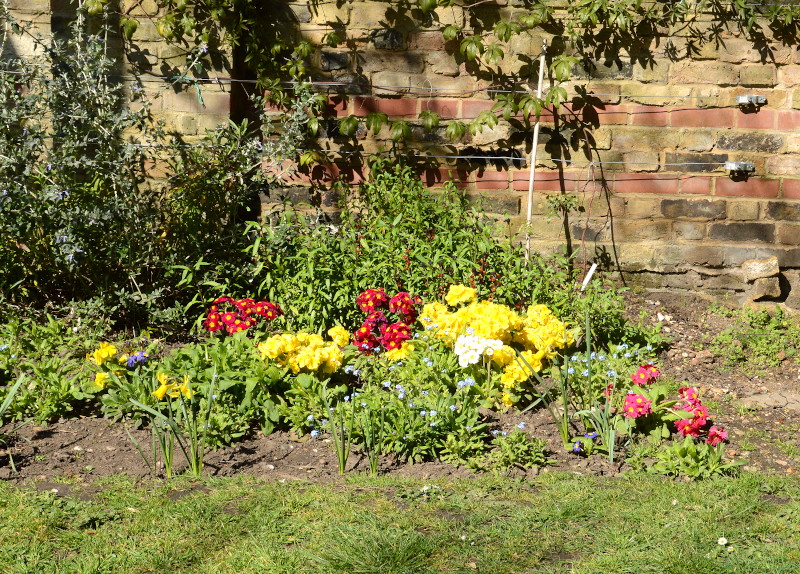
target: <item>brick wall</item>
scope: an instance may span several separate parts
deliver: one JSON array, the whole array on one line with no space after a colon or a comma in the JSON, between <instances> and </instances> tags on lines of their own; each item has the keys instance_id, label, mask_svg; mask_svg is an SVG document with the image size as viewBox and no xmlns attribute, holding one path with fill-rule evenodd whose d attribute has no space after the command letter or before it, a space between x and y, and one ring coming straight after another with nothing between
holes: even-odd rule
<instances>
[{"instance_id":1,"label":"brick wall","mask_svg":"<svg viewBox=\"0 0 800 574\"><path fill-rule=\"evenodd\" d=\"M591 106L544 111L536 162L531 234L534 247L544 250L560 249L568 240L584 259L602 261L629 281L651 286L731 291L745 299L778 299L800 309L800 54L797 47L769 39L758 47L734 30L719 34L719 41L690 47L687 39L668 33L642 41L632 56L621 48L613 62L598 58L589 69L576 68L570 93L580 86L595 94ZM426 134L416 118L424 109L438 112L443 120L469 120L493 105L490 76L473 74L472 67L456 57L457 43L444 41L439 28L450 23L469 27L476 12L457 6L438 9L426 26L401 15L395 2L349 0L341 2L288 2L296 20L286 24L297 28L303 38L319 44L334 25L344 29L347 41L339 48L323 48L313 57L311 79L320 82L340 82L345 85L329 88L331 117L379 111L416 125L409 147L431 155L483 155L528 157L531 134L519 133L508 121L453 145L443 137L443 128ZM420 165L420 178L433 187L452 177L471 195L486 195L489 210L507 215L515 226L524 226L527 214L529 167L524 161L455 162L437 157ZM144 87L160 96L154 109L168 122L168 127L190 138L225 120L231 113L230 84L203 86L204 107L193 92L174 91L168 84L149 82ZM128 69L157 74L171 65L181 67L186 55L161 41L151 17L157 12L153 0L123 0L123 9L140 20ZM332 154L333 164L317 166L297 181L287 183L286 194L308 198L307 188L320 191L322 207L331 208L330 181L339 176L358 184L367 174L356 156ZM544 39L553 44L552 35L536 30L511 39L502 66L507 73L519 70L518 54L535 61ZM387 126L376 137L360 129L358 138L324 137L317 144L333 151L356 144L366 153L392 148ZM576 193L584 210L571 214L567 228L546 206L549 194ZM12 8L47 27L49 3L43 0L12 0ZM593 142L590 158L567 143L577 120L589 127ZM755 279L747 272L747 260L777 258L777 274ZM752 161L756 171L747 178L733 178L721 165L726 161ZM734 98L742 94L766 95L767 105L757 109L739 109ZM479 7L481 19L518 9L511 0ZM216 73L228 77L235 67L223 57Z\"/></svg>"},{"instance_id":2,"label":"brick wall","mask_svg":"<svg viewBox=\"0 0 800 574\"><path fill-rule=\"evenodd\" d=\"M630 281L652 286L730 291L744 299L778 299L800 308L800 53L796 46L770 40L759 48L733 30L692 51L685 40L665 34L648 42L650 61L621 52L615 63L597 59L589 71L577 68L570 92L580 85L597 95L592 107L544 112L537 156L531 235L534 247L544 250L559 249L568 239L581 257L603 261ZM362 88L332 96L337 117L380 110L394 119L413 119L424 110L436 111L443 119L469 120L493 105L488 79L477 79L456 56L457 45L445 43L438 29L445 24L470 25L471 12L458 7L439 9L430 29L392 16L391 2L353 2L321 5L315 12L302 3L293 4L305 36L313 39L334 22L346 24L348 47L322 50L316 62L313 80L361 83ZM450 165L443 159L437 167L420 169L422 179L432 186L453 175L469 193L489 197L489 209L509 216L515 225L524 226L527 211L529 167L522 162L506 161ZM529 155L530 137L515 136L513 127L502 120L498 126L452 146L438 135L415 130L416 140L409 145L433 155L472 154ZM550 160L555 143L574 116L589 125L595 143L590 164L580 150L570 150L571 164ZM568 238L561 221L546 207L548 194L577 193L585 210L570 215ZM513 39L505 59L511 63L517 52L535 58L548 34L536 31ZM747 260L777 257L779 273L757 282L745 272ZM359 180L365 172L350 173L348 155L334 168L318 170L316 183L325 187L333 173ZM367 152L390 148L386 127L377 137L360 135L357 142ZM749 177L732 177L722 166L727 161L750 161L756 169ZM754 110L737 107L736 96L744 94L765 95L768 104ZM345 142L332 138L321 143L332 149ZM664 46L670 41L675 52L668 57Z\"/></svg>"}]
</instances>

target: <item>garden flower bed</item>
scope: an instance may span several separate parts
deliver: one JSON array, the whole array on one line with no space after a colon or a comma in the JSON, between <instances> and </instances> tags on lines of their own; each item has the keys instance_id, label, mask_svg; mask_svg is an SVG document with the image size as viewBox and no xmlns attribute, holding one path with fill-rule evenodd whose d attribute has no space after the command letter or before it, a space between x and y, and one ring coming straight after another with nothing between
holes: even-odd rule
<instances>
[{"instance_id":1,"label":"garden flower bed","mask_svg":"<svg viewBox=\"0 0 800 574\"><path fill-rule=\"evenodd\" d=\"M798 385L797 366L785 357L779 366L756 374L720 373L724 358L699 347L730 325L733 319L709 310L706 300L662 294L626 298L630 310L659 323L670 342L657 352L620 343L602 351L585 352L575 341L585 337L579 328L566 326L540 307L523 314L475 298L469 288L456 288L441 302L425 303L403 295L393 298L379 289L366 292L358 303L367 319L350 337L340 328L330 329L330 336L269 331L280 309L250 301L217 301L204 319L211 336L204 341L166 350L156 341L141 339L99 345L87 356L81 415L45 425L30 423L6 441L1 472L6 479L44 484L91 480L104 475L122 473L143 478L188 472L193 455L196 473L223 476L244 473L281 480L333 480L341 471L423 477L497 472L529 476L561 470L606 475L635 471L694 477L735 472L738 467L793 473L798 463L796 438L789 435L800 419L791 401L778 408L759 408L758 398L778 390L790 398ZM592 411L572 401L565 419L555 390L544 404L539 385L553 385L558 371L579 376L569 386L570 401L584 400L579 393L597 388L596 406L607 408L612 424L605 427ZM214 314L225 304L259 311L263 329L255 321L239 333L221 335ZM242 319L231 314L218 324L237 326ZM255 381L269 381L269 388L259 396ZM172 460L165 467L164 450L171 441ZM613 461L606 439L615 430ZM11 454L17 473L8 465Z\"/></svg>"}]
</instances>

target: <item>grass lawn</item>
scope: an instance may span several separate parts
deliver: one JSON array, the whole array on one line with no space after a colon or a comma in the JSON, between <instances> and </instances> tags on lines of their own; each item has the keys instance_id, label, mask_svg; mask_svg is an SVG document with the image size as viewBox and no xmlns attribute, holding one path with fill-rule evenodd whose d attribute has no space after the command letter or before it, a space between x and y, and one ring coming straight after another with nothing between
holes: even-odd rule
<instances>
[{"instance_id":1,"label":"grass lawn","mask_svg":"<svg viewBox=\"0 0 800 574\"><path fill-rule=\"evenodd\" d=\"M686 483L645 476L608 479L544 473L532 483L500 478L428 482L349 476L334 484L262 482L246 477L192 481L184 479L135 485L122 476L85 486L69 484L70 496L0 484L0 570L5 573L268 573L345 572L350 573L483 572L714 573L735 572L775 574L797 572L800 561L800 485L796 480L753 474L731 479Z\"/></svg>"}]
</instances>

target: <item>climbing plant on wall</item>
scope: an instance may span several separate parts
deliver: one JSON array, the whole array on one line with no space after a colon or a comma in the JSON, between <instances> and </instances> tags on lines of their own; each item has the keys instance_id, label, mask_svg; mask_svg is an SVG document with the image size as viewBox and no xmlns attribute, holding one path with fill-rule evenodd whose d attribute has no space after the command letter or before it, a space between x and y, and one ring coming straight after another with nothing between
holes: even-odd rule
<instances>
[{"instance_id":1,"label":"climbing plant on wall","mask_svg":"<svg viewBox=\"0 0 800 574\"><path fill-rule=\"evenodd\" d=\"M651 46L654 37L662 38L665 52L675 58L690 55L709 42L717 42L723 32L732 30L749 38L756 46L764 47L770 37L788 44L795 41L800 20L800 3L795 0L755 2L751 0L687 0L665 1L625 0L583 0L573 1L517 0L513 2L436 0L403 0L386 4L386 23L389 27L401 21L439 30L454 58L473 76L510 90L494 94L495 106L467 122L449 121L443 133L453 141L495 126L497 122L519 116L523 122L540 115L544 108L558 108L570 97L564 83L575 77L576 70L589 73L596 58L618 60L623 51L645 64L652 59ZM318 48L353 45L344 23L332 21L316 46L287 24L293 17L286 2L253 0L157 0L159 10L151 15L165 40L193 48L227 44L240 51L244 62L256 75L262 88L269 89L277 101L287 97L281 81L307 79L310 58ZM532 54L520 54L509 47L516 37L536 29L545 31L552 40L548 53L548 73L551 86L541 98L524 88L534 76L537 60ZM349 138L362 127L377 133L389 120L384 114L374 113L362 117L350 116L339 119L338 134ZM440 127L441 117L427 110L418 117L420 125L429 131ZM390 125L391 140L403 141L411 134L407 122L402 121ZM455 7L466 10L466 24L448 23L447 11ZM112 9L108 0L85 0L89 12ZM121 25L129 38L133 35L136 20L122 13ZM202 71L203 58L193 58L194 72ZM309 1L311 11L320 9L321 0ZM672 41L675 35L687 39L679 44ZM142 5L137 0L127 11ZM344 0L337 0L336 6L345 5Z\"/></svg>"}]
</instances>

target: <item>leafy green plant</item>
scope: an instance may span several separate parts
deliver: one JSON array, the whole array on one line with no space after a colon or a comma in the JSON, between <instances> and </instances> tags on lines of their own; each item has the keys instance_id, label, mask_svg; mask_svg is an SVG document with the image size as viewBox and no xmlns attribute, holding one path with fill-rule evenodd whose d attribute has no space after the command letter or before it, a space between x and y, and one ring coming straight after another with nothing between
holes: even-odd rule
<instances>
[{"instance_id":1,"label":"leafy green plant","mask_svg":"<svg viewBox=\"0 0 800 574\"><path fill-rule=\"evenodd\" d=\"M800 347L800 321L785 315L778 307L773 313L763 310L746 309L734 315L735 323L733 327L724 330L711 341L710 349L721 357L726 368L743 368L748 372L755 372L766 367L775 367L785 360L799 361L798 351Z\"/></svg>"},{"instance_id":2,"label":"leafy green plant","mask_svg":"<svg viewBox=\"0 0 800 574\"><path fill-rule=\"evenodd\" d=\"M737 461L725 462L724 457L724 444L712 446L706 443L697 443L688 436L681 442L677 442L665 447L655 455L658 460L648 468L648 472L674 476L683 476L693 479L699 479L736 474L737 468L742 463Z\"/></svg>"},{"instance_id":3,"label":"leafy green plant","mask_svg":"<svg viewBox=\"0 0 800 574\"><path fill-rule=\"evenodd\" d=\"M5 128L0 137L0 286L12 302L65 301L115 293L123 285L127 290L146 282L146 270L153 267L158 223L156 192L141 184L144 179L145 148L127 143L130 134L157 134L149 120L149 107L137 89L126 95L122 85L108 80L115 67L104 40L107 28L103 22L99 34L91 34L83 11L78 14L65 41L33 38L38 55L31 59L4 59L0 64L0 117ZM4 2L0 15L16 32L25 33L7 11Z\"/></svg>"},{"instance_id":4,"label":"leafy green plant","mask_svg":"<svg viewBox=\"0 0 800 574\"><path fill-rule=\"evenodd\" d=\"M16 382L8 389L3 400L0 404L0 427L4 426L4 417L6 412L9 408L24 381L24 375L20 375ZM0 433L0 445L4 445L8 446L9 442L15 434L25 423L23 423L9 430ZM17 471L14 463L13 456L9 450L8 452L9 464L13 472Z\"/></svg>"},{"instance_id":5,"label":"leafy green plant","mask_svg":"<svg viewBox=\"0 0 800 574\"><path fill-rule=\"evenodd\" d=\"M326 412L330 418L328 425L333 441L337 457L339 474L341 475L346 472L346 468L350 453L350 447L355 426L355 403L350 401L350 396L346 395L342 401L335 407L332 406L326 389L322 386L321 400Z\"/></svg>"},{"instance_id":6,"label":"leafy green plant","mask_svg":"<svg viewBox=\"0 0 800 574\"><path fill-rule=\"evenodd\" d=\"M541 439L531 437L519 428L515 428L511 433L502 433L497 431L491 443L491 449L485 455L469 460L469 465L476 470L489 470L506 472L516 468L525 469L544 466L549 462L546 453L546 442Z\"/></svg>"},{"instance_id":7,"label":"leafy green plant","mask_svg":"<svg viewBox=\"0 0 800 574\"><path fill-rule=\"evenodd\" d=\"M341 527L333 530L325 539L329 541L328 547L312 558L331 572L346 572L362 574L372 573L401 574L416 572L422 572L435 548L434 542L423 535L412 530L402 530L394 527L370 528L366 532L362 529Z\"/></svg>"},{"instance_id":8,"label":"leafy green plant","mask_svg":"<svg viewBox=\"0 0 800 574\"><path fill-rule=\"evenodd\" d=\"M167 478L172 477L174 446L176 442L187 460L189 473L194 476L202 476L204 454L208 448L207 439L210 417L216 395L214 383L217 377L213 377L206 397L201 400L198 394L190 388L188 376L184 376L183 383L172 379L160 372L158 376L159 387L152 392L158 401L154 408L135 400L130 400L134 406L149 415L151 428L161 453Z\"/></svg>"}]
</instances>

